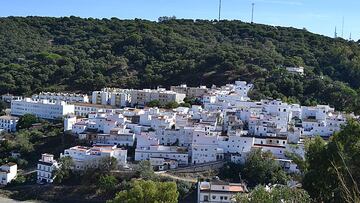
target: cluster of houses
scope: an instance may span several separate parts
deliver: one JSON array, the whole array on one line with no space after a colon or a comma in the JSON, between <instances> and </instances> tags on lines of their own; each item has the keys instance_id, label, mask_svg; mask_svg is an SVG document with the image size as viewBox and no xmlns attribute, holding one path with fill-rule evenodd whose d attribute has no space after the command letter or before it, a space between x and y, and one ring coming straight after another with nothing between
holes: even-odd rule
<instances>
[{"instance_id":1,"label":"cluster of houses","mask_svg":"<svg viewBox=\"0 0 360 203\"><path fill-rule=\"evenodd\" d=\"M137 90L128 89L108 88L93 92L91 98L86 95L44 92L29 98L18 98L11 100L11 112L12 116L0 117L0 127L3 122L16 124L15 116L21 116L28 113L46 119L64 118L64 130L71 132L80 139L85 139L93 143L93 147L75 146L65 150L60 156L70 156L74 161L74 170L83 170L89 167L97 167L102 157L114 157L122 167L127 164L127 147L135 148L134 161L149 160L155 169L160 170L174 169L178 167L224 161L243 163L248 153L255 149L270 151L287 172L297 172L298 168L286 154L295 153L304 157L304 139L308 137L321 136L327 139L335 132L340 130L341 125L345 124L348 116L326 105L306 106L285 103L280 100L271 100L251 101L247 94L254 86L243 81L238 81L220 87L189 87L185 85L173 86L168 91L162 88ZM44 154L39 161L38 169L38 181L52 182L54 177L51 172L60 165L54 160L53 155ZM173 109L164 109L156 107L148 108L147 103L156 100L163 104L170 102L182 103L185 97L195 98L203 103L189 107L180 107ZM235 190L243 190L242 186L225 186ZM210 188L214 186L205 183L198 188ZM7 127L8 131L13 131L15 127Z\"/></svg>"}]
</instances>

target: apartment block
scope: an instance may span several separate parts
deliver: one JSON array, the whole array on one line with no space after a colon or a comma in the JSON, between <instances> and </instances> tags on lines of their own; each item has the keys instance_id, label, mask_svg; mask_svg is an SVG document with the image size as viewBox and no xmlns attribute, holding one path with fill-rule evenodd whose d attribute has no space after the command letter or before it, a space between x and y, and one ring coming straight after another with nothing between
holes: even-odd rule
<instances>
[{"instance_id":1,"label":"apartment block","mask_svg":"<svg viewBox=\"0 0 360 203\"><path fill-rule=\"evenodd\" d=\"M21 116L25 114L32 114L38 117L38 118L49 119L55 119L64 117L66 115L73 114L74 112L74 105L68 103L63 101L38 100L34 100L30 98L24 98L26 99L18 100L12 100L11 103L11 114L17 116Z\"/></svg>"}]
</instances>

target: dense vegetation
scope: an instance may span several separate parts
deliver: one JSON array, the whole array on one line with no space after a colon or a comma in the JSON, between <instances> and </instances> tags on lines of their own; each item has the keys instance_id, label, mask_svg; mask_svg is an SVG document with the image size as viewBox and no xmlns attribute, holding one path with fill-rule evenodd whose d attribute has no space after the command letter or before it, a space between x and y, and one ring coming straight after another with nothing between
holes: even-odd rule
<instances>
[{"instance_id":1,"label":"dense vegetation","mask_svg":"<svg viewBox=\"0 0 360 203\"><path fill-rule=\"evenodd\" d=\"M332 137L328 143L324 141L319 137L311 141L307 144L306 155L306 160L298 165L302 165L303 181L303 186L308 192L313 199L317 202L344 202L351 203L360 201L360 189L358 184L360 183L360 163L359 159L360 151L360 123L357 121L350 120L346 126Z\"/></svg>"},{"instance_id":2,"label":"dense vegetation","mask_svg":"<svg viewBox=\"0 0 360 203\"><path fill-rule=\"evenodd\" d=\"M267 188L261 185L260 185L253 189L249 194L244 194L238 193L235 197L237 203L277 203L284 202L288 203L292 202L301 203L310 203L311 199L307 193L307 192L302 189L295 188L291 188L287 186L281 185L276 185L272 188Z\"/></svg>"},{"instance_id":3,"label":"dense vegetation","mask_svg":"<svg viewBox=\"0 0 360 203\"><path fill-rule=\"evenodd\" d=\"M240 182L245 181L249 187L253 188L258 185L275 184L286 184L286 181L290 179L288 177L282 168L279 163L274 160L274 157L271 152L263 152L259 149L255 149L250 152L246 159L244 164L229 163L223 167L220 171L219 175L221 178L230 182Z\"/></svg>"},{"instance_id":4,"label":"dense vegetation","mask_svg":"<svg viewBox=\"0 0 360 203\"><path fill-rule=\"evenodd\" d=\"M60 91L66 90L85 92L107 86L136 88L141 87L155 87L159 85L166 87L173 84L187 83L191 85L219 85L239 79L254 83L256 88L251 94L252 98L257 99L269 97L285 99L291 102L300 102L306 105L320 103L331 104L341 110L360 112L359 94L360 80L360 48L358 43L316 35L305 30L244 23L240 21L172 20L164 20L158 23L144 20L94 19L85 19L74 17L57 18L39 17L9 17L0 19L0 93L29 94L43 90ZM304 65L306 76L291 76L283 70L285 66Z\"/></svg>"},{"instance_id":5,"label":"dense vegetation","mask_svg":"<svg viewBox=\"0 0 360 203\"><path fill-rule=\"evenodd\" d=\"M304 190L291 190L285 187L278 191L276 188L275 193L281 192L282 198L290 198L289 201L296 199L296 202L309 202L309 197L315 202L345 202L347 203L360 202L360 190L359 186L360 178L360 162L358 158L360 154L360 122L353 120L349 120L347 124L343 126L341 131L332 136L328 142L324 141L320 136L305 142L305 159L289 154L298 165L300 170L300 174L290 174L284 177L284 172L280 170L277 162L271 158L271 155L257 151L252 151L246 160L244 165L231 163L223 167L220 171L219 175L222 179L237 182L241 180L247 183L251 191L246 197L255 200L260 198L266 202L278 202L267 198L278 198L278 195L265 192L262 186L278 184L283 185L290 176L295 180L301 181Z\"/></svg>"}]
</instances>

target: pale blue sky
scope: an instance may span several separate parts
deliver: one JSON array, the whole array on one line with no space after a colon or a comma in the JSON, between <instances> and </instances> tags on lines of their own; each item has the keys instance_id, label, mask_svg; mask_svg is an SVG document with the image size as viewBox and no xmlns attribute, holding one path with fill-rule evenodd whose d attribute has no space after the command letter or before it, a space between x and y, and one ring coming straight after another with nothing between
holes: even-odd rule
<instances>
[{"instance_id":1,"label":"pale blue sky","mask_svg":"<svg viewBox=\"0 0 360 203\"><path fill-rule=\"evenodd\" d=\"M219 0L0 0L0 16L54 16L56 17L73 15L83 17L105 18L116 17L122 19L130 19L139 18L151 20L156 20L160 16L170 16L174 15L178 18L203 19L216 19L218 16L218 4ZM343 16L345 19L344 34L344 38L349 38L350 32L352 33L352 39L360 39L360 0L222 0L222 19L236 19L244 21L250 21L251 15L251 3L255 2L255 10L254 21L258 23L274 25L289 26L300 28L304 27L313 32L330 36L334 36L334 29L336 25L338 29L338 35L341 36L342 30L341 28Z\"/></svg>"}]
</instances>

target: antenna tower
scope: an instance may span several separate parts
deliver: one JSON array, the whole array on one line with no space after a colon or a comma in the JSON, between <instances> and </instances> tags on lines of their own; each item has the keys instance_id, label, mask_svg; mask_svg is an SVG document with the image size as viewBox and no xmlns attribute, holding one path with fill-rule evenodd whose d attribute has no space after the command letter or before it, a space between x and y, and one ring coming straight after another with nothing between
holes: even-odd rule
<instances>
[{"instance_id":1,"label":"antenna tower","mask_svg":"<svg viewBox=\"0 0 360 203\"><path fill-rule=\"evenodd\" d=\"M337 38L337 29L335 25L334 39L335 38Z\"/></svg>"},{"instance_id":2,"label":"antenna tower","mask_svg":"<svg viewBox=\"0 0 360 203\"><path fill-rule=\"evenodd\" d=\"M343 39L344 29L344 16L342 19L342 32L341 36Z\"/></svg>"},{"instance_id":3,"label":"antenna tower","mask_svg":"<svg viewBox=\"0 0 360 203\"><path fill-rule=\"evenodd\" d=\"M219 0L219 6L218 17L218 21L222 20L221 19L221 8L222 0Z\"/></svg>"},{"instance_id":4,"label":"antenna tower","mask_svg":"<svg viewBox=\"0 0 360 203\"><path fill-rule=\"evenodd\" d=\"M252 10L251 21L252 25L254 21L253 22L254 16L254 9L255 3L252 3Z\"/></svg>"}]
</instances>

